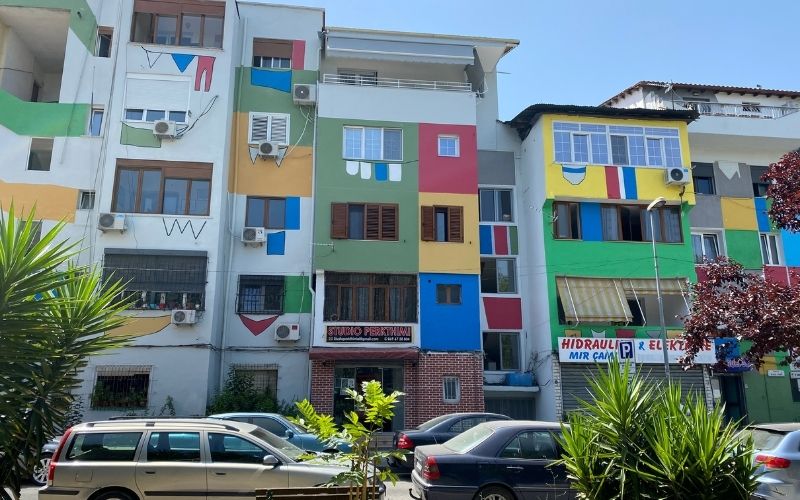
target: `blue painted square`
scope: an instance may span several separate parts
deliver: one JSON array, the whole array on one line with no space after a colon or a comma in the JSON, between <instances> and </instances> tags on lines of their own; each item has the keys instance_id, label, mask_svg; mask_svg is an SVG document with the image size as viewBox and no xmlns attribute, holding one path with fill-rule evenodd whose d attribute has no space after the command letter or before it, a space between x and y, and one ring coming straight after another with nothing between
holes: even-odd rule
<instances>
[{"instance_id":1,"label":"blue painted square","mask_svg":"<svg viewBox=\"0 0 800 500\"><path fill-rule=\"evenodd\" d=\"M488 225L480 225L479 230L480 254L487 255L493 254L492 233L492 227Z\"/></svg>"},{"instance_id":2,"label":"blue painted square","mask_svg":"<svg viewBox=\"0 0 800 500\"><path fill-rule=\"evenodd\" d=\"M602 241L603 239L602 233L601 214L600 203L580 203L581 236L584 241Z\"/></svg>"},{"instance_id":3,"label":"blue painted square","mask_svg":"<svg viewBox=\"0 0 800 500\"><path fill-rule=\"evenodd\" d=\"M380 182L388 181L388 165L385 163L374 163L375 171L375 179Z\"/></svg>"},{"instance_id":4,"label":"blue painted square","mask_svg":"<svg viewBox=\"0 0 800 500\"><path fill-rule=\"evenodd\" d=\"M438 351L479 351L481 347L479 284L478 275L423 273L419 274L420 289L420 345L422 349ZM437 288L438 284L449 285L461 285L461 304L437 304Z\"/></svg>"},{"instance_id":5,"label":"blue painted square","mask_svg":"<svg viewBox=\"0 0 800 500\"><path fill-rule=\"evenodd\" d=\"M284 228L288 230L300 230L300 197L287 197L285 201L285 222Z\"/></svg>"},{"instance_id":6,"label":"blue painted square","mask_svg":"<svg viewBox=\"0 0 800 500\"><path fill-rule=\"evenodd\" d=\"M285 255L285 231L279 231L281 232L268 233L267 238L266 253L269 255Z\"/></svg>"},{"instance_id":7,"label":"blue painted square","mask_svg":"<svg viewBox=\"0 0 800 500\"><path fill-rule=\"evenodd\" d=\"M755 207L758 226L760 232L771 232L771 224L767 214L767 202L766 198L760 197L755 197L754 200Z\"/></svg>"},{"instance_id":8,"label":"blue painted square","mask_svg":"<svg viewBox=\"0 0 800 500\"><path fill-rule=\"evenodd\" d=\"M786 265L792 267L796 267L800 266L800 233L792 233L781 229L781 237Z\"/></svg>"},{"instance_id":9,"label":"blue painted square","mask_svg":"<svg viewBox=\"0 0 800 500\"><path fill-rule=\"evenodd\" d=\"M287 93L291 91L291 84L292 72L289 70L268 70L255 68L251 68L251 85L270 88Z\"/></svg>"}]
</instances>

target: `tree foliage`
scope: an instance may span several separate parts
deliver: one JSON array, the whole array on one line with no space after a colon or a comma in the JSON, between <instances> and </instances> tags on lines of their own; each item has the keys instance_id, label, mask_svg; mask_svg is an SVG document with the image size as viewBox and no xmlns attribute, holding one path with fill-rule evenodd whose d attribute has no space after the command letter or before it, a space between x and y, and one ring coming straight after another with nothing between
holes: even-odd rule
<instances>
[{"instance_id":1,"label":"tree foliage","mask_svg":"<svg viewBox=\"0 0 800 500\"><path fill-rule=\"evenodd\" d=\"M777 227L792 232L800 232L800 150L787 153L777 162L770 164L762 179L769 184L767 191L767 197L771 199L771 204L768 210L768 215Z\"/></svg>"},{"instance_id":2,"label":"tree foliage","mask_svg":"<svg viewBox=\"0 0 800 500\"><path fill-rule=\"evenodd\" d=\"M270 394L268 390L257 390L252 375L230 368L224 387L216 394L207 408L208 414L236 412L280 413L286 415L295 415L297 412L295 406L277 401L274 395Z\"/></svg>"},{"instance_id":3,"label":"tree foliage","mask_svg":"<svg viewBox=\"0 0 800 500\"><path fill-rule=\"evenodd\" d=\"M742 265L734 261L722 258L705 266L706 278L692 286L690 312L684 323L684 334L686 342L686 355L683 362L691 363L698 352L716 337L733 337L740 341L749 341L752 345L742 355L742 359L760 367L764 357L775 351L788 351L787 361L792 363L800 354L800 286L783 284L766 278L762 275L745 271ZM720 365L724 365L724 360L720 360Z\"/></svg>"}]
</instances>

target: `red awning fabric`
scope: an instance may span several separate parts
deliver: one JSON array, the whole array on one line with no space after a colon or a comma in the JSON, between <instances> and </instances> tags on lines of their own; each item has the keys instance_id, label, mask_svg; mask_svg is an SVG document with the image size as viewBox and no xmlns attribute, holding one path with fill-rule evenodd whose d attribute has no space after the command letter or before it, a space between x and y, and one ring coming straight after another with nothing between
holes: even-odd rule
<instances>
[{"instance_id":1,"label":"red awning fabric","mask_svg":"<svg viewBox=\"0 0 800 500\"><path fill-rule=\"evenodd\" d=\"M412 348L312 348L309 352L309 359L328 360L416 360L419 355L419 350Z\"/></svg>"}]
</instances>

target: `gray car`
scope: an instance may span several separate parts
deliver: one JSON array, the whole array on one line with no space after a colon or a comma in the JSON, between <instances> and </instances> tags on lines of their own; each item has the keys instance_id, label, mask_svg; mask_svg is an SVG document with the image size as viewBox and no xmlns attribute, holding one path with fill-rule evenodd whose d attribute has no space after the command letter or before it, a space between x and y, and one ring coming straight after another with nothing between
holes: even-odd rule
<instances>
[{"instance_id":1,"label":"gray car","mask_svg":"<svg viewBox=\"0 0 800 500\"><path fill-rule=\"evenodd\" d=\"M766 500L779 499L800 499L800 423L756 424L749 427L753 437L756 450L755 461L759 464L758 477L759 486L753 498Z\"/></svg>"}]
</instances>

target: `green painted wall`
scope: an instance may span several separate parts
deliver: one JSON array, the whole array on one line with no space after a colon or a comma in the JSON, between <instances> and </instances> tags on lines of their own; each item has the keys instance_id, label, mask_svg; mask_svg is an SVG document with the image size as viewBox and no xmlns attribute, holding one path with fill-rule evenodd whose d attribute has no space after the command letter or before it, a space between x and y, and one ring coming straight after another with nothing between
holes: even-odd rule
<instances>
[{"instance_id":1,"label":"green painted wall","mask_svg":"<svg viewBox=\"0 0 800 500\"><path fill-rule=\"evenodd\" d=\"M748 418L752 423L775 422L800 422L800 403L793 400L791 384L796 384L797 380L790 380L788 367L778 367L786 372L784 377L768 377L755 371L743 373L743 382L745 386L745 396Z\"/></svg>"},{"instance_id":2,"label":"green painted wall","mask_svg":"<svg viewBox=\"0 0 800 500\"><path fill-rule=\"evenodd\" d=\"M318 134L316 147L314 253L315 268L328 270L378 272L403 272L414 273L418 272L419 250L418 138L418 124L320 118L318 122ZM342 157L343 129L346 125L388 127L401 128L403 132L403 153L402 180L398 182L378 182L373 179L363 180L359 175L349 176L345 170L345 162ZM330 206L332 202L368 202L397 203L399 207L399 240L395 242L378 241L334 240L330 239Z\"/></svg>"},{"instance_id":3,"label":"green painted wall","mask_svg":"<svg viewBox=\"0 0 800 500\"><path fill-rule=\"evenodd\" d=\"M0 124L19 135L42 137L80 136L86 133L90 104L50 103L44 103L23 101L4 90L0 90Z\"/></svg>"},{"instance_id":4,"label":"green painted wall","mask_svg":"<svg viewBox=\"0 0 800 500\"><path fill-rule=\"evenodd\" d=\"M293 145L309 146L313 145L313 129L314 109L306 107L302 108L294 104L291 93L284 92L269 88L251 85L250 80L250 67L237 67L236 76L235 110L239 112L259 112L286 113L290 115L290 140ZM316 83L318 79L318 72L307 70L292 70L292 84L303 83ZM306 115L311 119L303 135L304 124L307 120Z\"/></svg>"},{"instance_id":5,"label":"green painted wall","mask_svg":"<svg viewBox=\"0 0 800 500\"><path fill-rule=\"evenodd\" d=\"M161 139L155 136L150 128L141 128L133 127L123 123L122 125L120 143L124 145L128 145L152 148L161 148Z\"/></svg>"},{"instance_id":6,"label":"green painted wall","mask_svg":"<svg viewBox=\"0 0 800 500\"><path fill-rule=\"evenodd\" d=\"M552 224L553 219L552 200L547 200L542 209L546 266L553 347L557 350L557 337L564 336L563 331L574 327L558 324L556 276L571 276L617 278L654 278L652 247L651 242L617 242L570 240L558 240L553 237ZM660 278L691 278L695 277L689 214L691 206L685 203L682 207L683 243L677 244L657 244ZM616 328L629 328L624 326L594 325L594 331L606 330L607 334L613 333ZM629 327L637 331L637 336L646 337L645 332L658 327ZM591 326L579 328L584 336L591 336ZM528 272L541 272L535 269Z\"/></svg>"},{"instance_id":7,"label":"green painted wall","mask_svg":"<svg viewBox=\"0 0 800 500\"><path fill-rule=\"evenodd\" d=\"M86 0L0 0L0 6L40 8L66 10L70 10L70 20L69 27L73 32L84 44L89 52L94 53L97 28L96 19Z\"/></svg>"},{"instance_id":8,"label":"green painted wall","mask_svg":"<svg viewBox=\"0 0 800 500\"><path fill-rule=\"evenodd\" d=\"M725 230L725 240L727 251L727 256L742 264L747 269L762 269L762 259L758 232L749 230Z\"/></svg>"},{"instance_id":9,"label":"green painted wall","mask_svg":"<svg viewBox=\"0 0 800 500\"><path fill-rule=\"evenodd\" d=\"M286 276L285 281L284 308L284 313L310 313L311 309L312 297L308 287L309 283L309 276Z\"/></svg>"}]
</instances>

